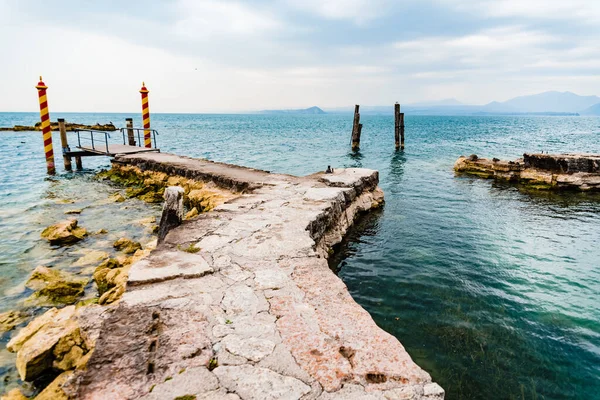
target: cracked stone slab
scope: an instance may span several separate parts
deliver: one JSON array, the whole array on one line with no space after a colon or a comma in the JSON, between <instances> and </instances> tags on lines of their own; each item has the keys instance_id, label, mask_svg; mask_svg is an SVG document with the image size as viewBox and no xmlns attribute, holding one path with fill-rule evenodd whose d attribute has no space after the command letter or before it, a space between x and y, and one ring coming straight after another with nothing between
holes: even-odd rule
<instances>
[{"instance_id":1,"label":"cracked stone slab","mask_svg":"<svg viewBox=\"0 0 600 400\"><path fill-rule=\"evenodd\" d=\"M234 355L240 356L252 361L257 362L261 360L274 351L275 343L269 340L253 337L244 337L233 334L224 337L221 343L227 351Z\"/></svg>"},{"instance_id":2,"label":"cracked stone slab","mask_svg":"<svg viewBox=\"0 0 600 400\"><path fill-rule=\"evenodd\" d=\"M282 375L265 368L256 367L249 365L241 366L226 366L216 368L213 372L219 379L222 385L230 391L234 392L244 399L285 400L295 400L310 392L311 388L298 379Z\"/></svg>"},{"instance_id":3,"label":"cracked stone slab","mask_svg":"<svg viewBox=\"0 0 600 400\"><path fill-rule=\"evenodd\" d=\"M145 400L160 400L185 396L196 396L210 392L216 391L220 387L219 382L216 376L203 367L185 369L181 372L174 375L175 376L165 378L165 382L159 384L153 387L152 392L140 399Z\"/></svg>"},{"instance_id":4,"label":"cracked stone slab","mask_svg":"<svg viewBox=\"0 0 600 400\"><path fill-rule=\"evenodd\" d=\"M167 251L153 254L153 256L142 260L134 264L129 272L128 285L133 286L164 281L179 278L198 278L214 271L200 254L192 254L179 251Z\"/></svg>"}]
</instances>

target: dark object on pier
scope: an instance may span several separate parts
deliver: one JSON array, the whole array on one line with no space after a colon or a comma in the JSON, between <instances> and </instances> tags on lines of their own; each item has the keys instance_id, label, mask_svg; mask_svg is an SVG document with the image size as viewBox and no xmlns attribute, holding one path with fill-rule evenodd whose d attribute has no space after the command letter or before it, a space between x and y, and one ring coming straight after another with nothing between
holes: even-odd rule
<instances>
[{"instance_id":1,"label":"dark object on pier","mask_svg":"<svg viewBox=\"0 0 600 400\"><path fill-rule=\"evenodd\" d=\"M495 162L495 163L500 161L501 160L497 158L493 158L492 161Z\"/></svg>"},{"instance_id":2,"label":"dark object on pier","mask_svg":"<svg viewBox=\"0 0 600 400\"><path fill-rule=\"evenodd\" d=\"M126 123L128 138L128 145L132 146L136 146L135 138L134 134L133 125L133 119L131 118L126 118Z\"/></svg>"},{"instance_id":3,"label":"dark object on pier","mask_svg":"<svg viewBox=\"0 0 600 400\"><path fill-rule=\"evenodd\" d=\"M474 154L471 155L467 158L471 161L476 161L478 160L478 156Z\"/></svg>"},{"instance_id":4,"label":"dark object on pier","mask_svg":"<svg viewBox=\"0 0 600 400\"><path fill-rule=\"evenodd\" d=\"M183 200L184 188L177 186L171 186L166 188L164 194L165 202L163 206L162 214L159 226L158 239L159 244L163 242L169 231L181 225L183 218Z\"/></svg>"},{"instance_id":5,"label":"dark object on pier","mask_svg":"<svg viewBox=\"0 0 600 400\"><path fill-rule=\"evenodd\" d=\"M330 174L334 172L333 168L330 167L332 166L328 166L326 171L325 172L325 173Z\"/></svg>"},{"instance_id":6,"label":"dark object on pier","mask_svg":"<svg viewBox=\"0 0 600 400\"><path fill-rule=\"evenodd\" d=\"M395 145L396 149L404 149L404 131L405 127L404 122L404 113L400 113L400 104L396 103L394 108L395 130L394 128L395 136Z\"/></svg>"},{"instance_id":7,"label":"dark object on pier","mask_svg":"<svg viewBox=\"0 0 600 400\"><path fill-rule=\"evenodd\" d=\"M360 124L360 120L359 105L355 105L354 119L353 123L352 136L351 144L352 142L352 150L358 150L360 145L360 137L362 128L362 124Z\"/></svg>"}]
</instances>

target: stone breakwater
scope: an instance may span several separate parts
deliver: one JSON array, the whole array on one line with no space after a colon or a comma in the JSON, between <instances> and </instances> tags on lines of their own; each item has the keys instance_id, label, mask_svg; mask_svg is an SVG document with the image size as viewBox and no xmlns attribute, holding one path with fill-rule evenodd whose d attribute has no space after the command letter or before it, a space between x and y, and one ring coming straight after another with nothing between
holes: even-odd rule
<instances>
[{"instance_id":1,"label":"stone breakwater","mask_svg":"<svg viewBox=\"0 0 600 400\"><path fill-rule=\"evenodd\" d=\"M117 157L114 163L210 182L236 193L236 197L170 231L164 242L145 259L131 265L126 291L119 304L103 315L94 350L86 366L63 380L60 386L66 396L83 399L371 399L443 399L444 391L412 360L398 340L378 327L367 312L352 299L344 283L329 269L326 259L332 245L337 244L358 215L383 204L383 193L378 187L378 171L362 169L340 169L331 174L320 173L306 177L296 177L159 153Z\"/></svg>"},{"instance_id":2,"label":"stone breakwater","mask_svg":"<svg viewBox=\"0 0 600 400\"><path fill-rule=\"evenodd\" d=\"M505 161L494 159L479 158L475 154L468 157L461 156L456 162L454 168L456 172L482 177L524 184L536 189L590 191L600 191L600 155L586 154L526 154L522 158L514 161Z\"/></svg>"}]
</instances>

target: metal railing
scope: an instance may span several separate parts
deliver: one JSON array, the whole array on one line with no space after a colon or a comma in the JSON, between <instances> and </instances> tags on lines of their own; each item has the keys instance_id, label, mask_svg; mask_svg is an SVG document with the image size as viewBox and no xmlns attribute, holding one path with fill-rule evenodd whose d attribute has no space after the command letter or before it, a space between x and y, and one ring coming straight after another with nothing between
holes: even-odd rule
<instances>
[{"instance_id":1,"label":"metal railing","mask_svg":"<svg viewBox=\"0 0 600 400\"><path fill-rule=\"evenodd\" d=\"M120 128L123 138L123 145L131 145L129 141L129 136L130 130L133 137L137 136L137 142L133 145L140 147L144 147L144 141L143 141L140 133L147 131L151 133L151 148L157 148L156 137L159 134L157 130L153 129L139 128L129 128Z\"/></svg>"},{"instance_id":2,"label":"metal railing","mask_svg":"<svg viewBox=\"0 0 600 400\"><path fill-rule=\"evenodd\" d=\"M109 148L109 142L110 134L105 131L92 130L86 129L76 129L75 132L77 133L78 141L78 147L81 148L81 143L82 139L85 141L90 141L92 150L101 151L105 151L101 148L103 147L106 149L106 153L110 153ZM103 136L103 141L97 137L94 140L94 134L97 134L99 136ZM81 133L90 133L89 139L86 135L82 137ZM100 146L97 145L100 144Z\"/></svg>"}]
</instances>

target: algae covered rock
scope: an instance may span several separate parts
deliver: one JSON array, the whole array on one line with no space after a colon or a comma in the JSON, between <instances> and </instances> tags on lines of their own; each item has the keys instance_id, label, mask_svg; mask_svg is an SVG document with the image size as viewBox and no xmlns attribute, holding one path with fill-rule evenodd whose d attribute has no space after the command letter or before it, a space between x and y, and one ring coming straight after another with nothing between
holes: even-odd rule
<instances>
[{"instance_id":1,"label":"algae covered rock","mask_svg":"<svg viewBox=\"0 0 600 400\"><path fill-rule=\"evenodd\" d=\"M118 250L122 251L126 254L132 254L141 249L142 247L140 243L123 237L114 242L113 247Z\"/></svg>"},{"instance_id":2,"label":"algae covered rock","mask_svg":"<svg viewBox=\"0 0 600 400\"><path fill-rule=\"evenodd\" d=\"M10 331L19 325L27 320L29 314L19 311L9 311L4 313L0 313L0 334L6 332Z\"/></svg>"},{"instance_id":3,"label":"algae covered rock","mask_svg":"<svg viewBox=\"0 0 600 400\"><path fill-rule=\"evenodd\" d=\"M184 218L186 220L188 220L195 217L199 215L198 209L195 207L187 213L186 214Z\"/></svg>"},{"instance_id":4,"label":"algae covered rock","mask_svg":"<svg viewBox=\"0 0 600 400\"><path fill-rule=\"evenodd\" d=\"M68 306L60 310L53 308L36 318L20 331L7 345L7 350L17 353L16 367L22 380L27 381L34 380L50 371L57 372L83 368L89 358L97 340L102 322L105 318L104 308L96 305L82 307ZM55 391L48 388L44 390L49 397L38 397L36 398L63 398L49 395ZM54 381L49 387L55 384Z\"/></svg>"},{"instance_id":5,"label":"algae covered rock","mask_svg":"<svg viewBox=\"0 0 600 400\"><path fill-rule=\"evenodd\" d=\"M26 302L38 305L71 304L76 302L78 298L82 296L87 283L87 279L77 279L69 274L43 266L37 266L25 286L36 291Z\"/></svg>"},{"instance_id":6,"label":"algae covered rock","mask_svg":"<svg viewBox=\"0 0 600 400\"><path fill-rule=\"evenodd\" d=\"M75 306L69 306L59 310L53 308L35 319L18 333L7 345L7 349L12 352L17 352L16 366L22 380L29 381L35 379L53 367L53 363L57 356L62 358L65 350L71 342L78 344L83 343L79 331L79 327L72 317L75 312ZM55 353L55 348L60 344Z\"/></svg>"},{"instance_id":7,"label":"algae covered rock","mask_svg":"<svg viewBox=\"0 0 600 400\"><path fill-rule=\"evenodd\" d=\"M112 258L107 260L98 266L93 274L93 278L96 283L100 296L110 289L116 285L113 284L112 277L108 276L111 271L117 269L122 268L122 264L117 260Z\"/></svg>"},{"instance_id":8,"label":"algae covered rock","mask_svg":"<svg viewBox=\"0 0 600 400\"><path fill-rule=\"evenodd\" d=\"M85 228L78 227L78 223L77 219L72 219L60 222L47 228L41 233L41 237L49 241L53 245L62 246L75 243L83 239L88 234Z\"/></svg>"},{"instance_id":9,"label":"algae covered rock","mask_svg":"<svg viewBox=\"0 0 600 400\"><path fill-rule=\"evenodd\" d=\"M97 267L94 273L93 277L97 285L100 297L98 303L102 305L110 304L120 299L125 290L127 283L128 273L130 265L123 266L118 260L113 259L109 259Z\"/></svg>"}]
</instances>

